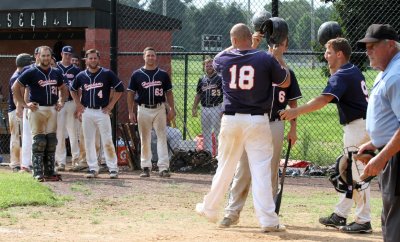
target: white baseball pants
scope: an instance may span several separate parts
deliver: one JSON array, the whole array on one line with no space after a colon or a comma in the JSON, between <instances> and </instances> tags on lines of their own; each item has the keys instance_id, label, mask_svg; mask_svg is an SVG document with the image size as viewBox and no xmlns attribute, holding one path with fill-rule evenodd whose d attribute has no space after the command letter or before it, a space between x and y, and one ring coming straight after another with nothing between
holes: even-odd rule
<instances>
[{"instance_id":1,"label":"white baseball pants","mask_svg":"<svg viewBox=\"0 0 400 242\"><path fill-rule=\"evenodd\" d=\"M23 112L22 123L23 127L22 132L23 132L22 139L22 143L21 162L21 166L27 168L31 166L32 164L31 160L32 156L32 135L30 125L28 119L28 109L24 108Z\"/></svg>"},{"instance_id":2,"label":"white baseball pants","mask_svg":"<svg viewBox=\"0 0 400 242\"><path fill-rule=\"evenodd\" d=\"M339 203L335 207L335 213L342 217L347 218L353 206L353 201L356 203L355 222L362 224L371 221L370 194L370 186L364 190L359 192L357 190L353 190L353 195L352 199L345 198L345 194L340 193L340 198ZM344 149L349 147L349 151L355 151L360 145L369 141L369 137L366 131L366 123L364 119L357 119L348 124L343 127L344 133ZM365 166L362 162L358 161L353 161L352 166L352 172L353 180L360 181L360 176L363 172Z\"/></svg>"},{"instance_id":3,"label":"white baseball pants","mask_svg":"<svg viewBox=\"0 0 400 242\"><path fill-rule=\"evenodd\" d=\"M147 167L148 168L152 168L151 158L152 160L151 143L151 131L153 127L157 137L157 148L158 160L157 165L160 172L164 170L168 170L169 166L168 148L167 144L166 123L166 109L164 104L162 104L158 107L153 109L142 107L144 106L138 105L138 127L140 135L141 143L141 165L142 169Z\"/></svg>"},{"instance_id":4,"label":"white baseball pants","mask_svg":"<svg viewBox=\"0 0 400 242\"><path fill-rule=\"evenodd\" d=\"M248 195L249 190L251 182L251 177L247 154L244 151L238 165L237 164L235 175L232 182L228 202L228 204L225 209L225 217L228 217L234 220L238 219L243 208ZM283 143L284 133L284 121L269 122L272 136L273 148L273 156L271 162L271 181L273 194L273 198L276 194L278 189L278 173Z\"/></svg>"},{"instance_id":5,"label":"white baseball pants","mask_svg":"<svg viewBox=\"0 0 400 242\"><path fill-rule=\"evenodd\" d=\"M221 105L217 105L219 106L211 107L202 107L201 118L202 133L204 138L204 149L208 151L213 155L212 135L213 130L216 138L216 144L218 148L218 140L217 138L220 131L221 115L222 109Z\"/></svg>"},{"instance_id":6,"label":"white baseball pants","mask_svg":"<svg viewBox=\"0 0 400 242\"><path fill-rule=\"evenodd\" d=\"M101 109L94 109L86 108L82 115L82 127L85 141L86 157L87 162L90 170L95 170L97 173L99 170L99 166L97 161L96 146L95 148L96 128L100 131L101 142L103 148L107 166L110 172L113 171L118 171L117 160L115 149L112 138L111 121L109 115L103 113Z\"/></svg>"},{"instance_id":7,"label":"white baseball pants","mask_svg":"<svg viewBox=\"0 0 400 242\"><path fill-rule=\"evenodd\" d=\"M57 164L66 164L66 154L67 156L65 140L66 134L65 136L65 131L67 131L70 143L72 159L72 164L76 163L79 157L79 145L78 140L79 124L80 126L79 120L75 118L74 114L76 109L76 105L73 100L65 103L64 107L57 113L57 138L58 142L56 147L55 160Z\"/></svg>"},{"instance_id":8,"label":"white baseball pants","mask_svg":"<svg viewBox=\"0 0 400 242\"><path fill-rule=\"evenodd\" d=\"M20 143L20 139L22 139L22 126L21 122L23 122L17 117L16 112L16 110L12 110L14 111L8 113L9 122L10 136L10 168L14 168L21 165L21 150L22 140Z\"/></svg>"},{"instance_id":9,"label":"white baseball pants","mask_svg":"<svg viewBox=\"0 0 400 242\"><path fill-rule=\"evenodd\" d=\"M275 206L272 195L271 178L271 161L273 153L271 133L267 115L262 116L260 115L251 116L250 114L237 114L235 115L223 115L221 122L221 130L219 136L219 141L218 167L213 178L210 192L204 197L203 204L204 212L210 216L216 216L218 210L225 193L228 189L234 175L237 164L244 150L247 154L249 159L249 164L251 176L253 183L252 189L254 205L257 217L261 226L275 226L279 224L279 219L275 211Z\"/></svg>"}]
</instances>

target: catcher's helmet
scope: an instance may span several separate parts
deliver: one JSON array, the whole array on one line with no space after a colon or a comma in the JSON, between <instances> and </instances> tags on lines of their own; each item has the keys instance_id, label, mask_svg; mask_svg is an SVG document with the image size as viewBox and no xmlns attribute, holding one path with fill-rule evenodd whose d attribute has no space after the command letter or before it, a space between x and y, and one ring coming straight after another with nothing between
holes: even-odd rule
<instances>
[{"instance_id":1,"label":"catcher's helmet","mask_svg":"<svg viewBox=\"0 0 400 242\"><path fill-rule=\"evenodd\" d=\"M317 35L318 40L320 44L324 46L330 39L332 39L343 36L342 35L342 31L340 26L337 22L333 21L327 21L329 22L325 22L319 27Z\"/></svg>"},{"instance_id":2,"label":"catcher's helmet","mask_svg":"<svg viewBox=\"0 0 400 242\"><path fill-rule=\"evenodd\" d=\"M266 31L265 36L267 41L269 45L280 44L288 37L288 26L286 22L283 18L275 17L273 17L266 21Z\"/></svg>"},{"instance_id":3,"label":"catcher's helmet","mask_svg":"<svg viewBox=\"0 0 400 242\"><path fill-rule=\"evenodd\" d=\"M337 158L334 171L330 174L329 180L333 185L336 191L343 193L348 192L349 186L353 186L354 189L361 190L366 189L362 186L366 183L372 180L373 177L369 177L362 181L357 181L353 179L348 181L349 175L348 177L348 172L352 170L349 166L349 158L348 154L344 154L346 155L341 155ZM350 152L349 155L351 155L351 159L356 158L357 160L370 159L375 156L375 153L367 150L368 151L364 151L362 155L356 155L357 152Z\"/></svg>"},{"instance_id":4,"label":"catcher's helmet","mask_svg":"<svg viewBox=\"0 0 400 242\"><path fill-rule=\"evenodd\" d=\"M264 34L266 31L265 26L266 28L266 21L272 17L271 13L267 11L263 10L262 11L256 12L252 18L251 22L252 22L253 25L256 32L261 32L259 33Z\"/></svg>"}]
</instances>

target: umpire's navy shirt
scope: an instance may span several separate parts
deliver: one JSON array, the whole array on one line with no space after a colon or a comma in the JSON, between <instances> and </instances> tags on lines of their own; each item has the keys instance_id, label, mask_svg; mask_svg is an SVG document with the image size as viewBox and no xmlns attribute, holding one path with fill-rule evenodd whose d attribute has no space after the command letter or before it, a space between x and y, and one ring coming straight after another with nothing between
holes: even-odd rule
<instances>
[{"instance_id":1,"label":"umpire's navy shirt","mask_svg":"<svg viewBox=\"0 0 400 242\"><path fill-rule=\"evenodd\" d=\"M329 79L327 85L322 93L323 95L327 94L335 96L330 103L336 103L338 110L339 114L340 124L344 125L349 123L357 119L366 118L366 114L368 102L368 92L363 74L361 72L356 66L350 63L347 63L339 68Z\"/></svg>"},{"instance_id":2,"label":"umpire's navy shirt","mask_svg":"<svg viewBox=\"0 0 400 242\"><path fill-rule=\"evenodd\" d=\"M31 68L23 72L17 81L26 87L27 86L30 88L29 99L30 102L35 102L42 106L52 106L56 104L58 100L58 88L64 84L64 78L60 70L52 67L46 70L36 65Z\"/></svg>"},{"instance_id":3,"label":"umpire's navy shirt","mask_svg":"<svg viewBox=\"0 0 400 242\"><path fill-rule=\"evenodd\" d=\"M93 73L88 70L81 71L77 76L71 87L71 91L77 91L82 87L82 93L81 104L85 107L97 109L106 107L109 103L111 89L114 89L115 92L123 92L124 90L123 84L115 74L115 73L110 70L101 66L97 72Z\"/></svg>"},{"instance_id":4,"label":"umpire's navy shirt","mask_svg":"<svg viewBox=\"0 0 400 242\"><path fill-rule=\"evenodd\" d=\"M167 72L157 67L155 70L148 70L143 68L135 70L132 74L127 90L136 92L138 95L136 101L139 104L153 105L165 102L165 93L170 90L172 90L172 86L170 78Z\"/></svg>"}]
</instances>

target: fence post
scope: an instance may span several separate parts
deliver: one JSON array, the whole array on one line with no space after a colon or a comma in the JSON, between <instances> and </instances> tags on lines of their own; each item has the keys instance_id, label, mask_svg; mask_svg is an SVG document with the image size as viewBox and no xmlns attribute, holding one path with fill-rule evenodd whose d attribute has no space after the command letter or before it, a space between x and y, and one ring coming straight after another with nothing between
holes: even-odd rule
<instances>
[{"instance_id":1,"label":"fence post","mask_svg":"<svg viewBox=\"0 0 400 242\"><path fill-rule=\"evenodd\" d=\"M184 77L184 111L183 109L184 115L184 124L183 140L186 140L187 130L186 131L187 127L187 107L188 85L188 54L184 54L185 58Z\"/></svg>"},{"instance_id":2,"label":"fence post","mask_svg":"<svg viewBox=\"0 0 400 242\"><path fill-rule=\"evenodd\" d=\"M118 74L117 59L118 38L117 19L117 0L111 0L110 9L110 24L111 22L110 29L110 68L117 76ZM111 126L112 128L113 142L115 145L115 147L117 147L116 142L117 138L116 137L118 114L118 102L117 102L114 107L112 114Z\"/></svg>"},{"instance_id":3,"label":"fence post","mask_svg":"<svg viewBox=\"0 0 400 242\"><path fill-rule=\"evenodd\" d=\"M278 17L279 15L279 0L272 0L271 7L272 8L271 11L273 13L271 13L273 17Z\"/></svg>"}]
</instances>

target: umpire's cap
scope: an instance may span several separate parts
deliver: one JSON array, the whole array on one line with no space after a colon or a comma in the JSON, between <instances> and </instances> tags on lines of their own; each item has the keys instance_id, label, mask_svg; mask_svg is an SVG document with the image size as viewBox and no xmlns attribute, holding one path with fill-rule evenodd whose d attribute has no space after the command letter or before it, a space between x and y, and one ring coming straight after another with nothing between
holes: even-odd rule
<instances>
[{"instance_id":1,"label":"umpire's cap","mask_svg":"<svg viewBox=\"0 0 400 242\"><path fill-rule=\"evenodd\" d=\"M357 43L359 47L364 47L365 49L365 44L368 43L378 42L378 41L386 39L389 40L393 40L397 42L399 42L399 38L398 34L394 28L388 24L373 24L368 27L368 28L366 32L365 37L357 42Z\"/></svg>"},{"instance_id":2,"label":"umpire's cap","mask_svg":"<svg viewBox=\"0 0 400 242\"><path fill-rule=\"evenodd\" d=\"M16 58L16 66L19 67L24 67L28 65L32 64L33 58L32 60L32 56L26 53L21 53L23 54L19 54Z\"/></svg>"}]
</instances>

